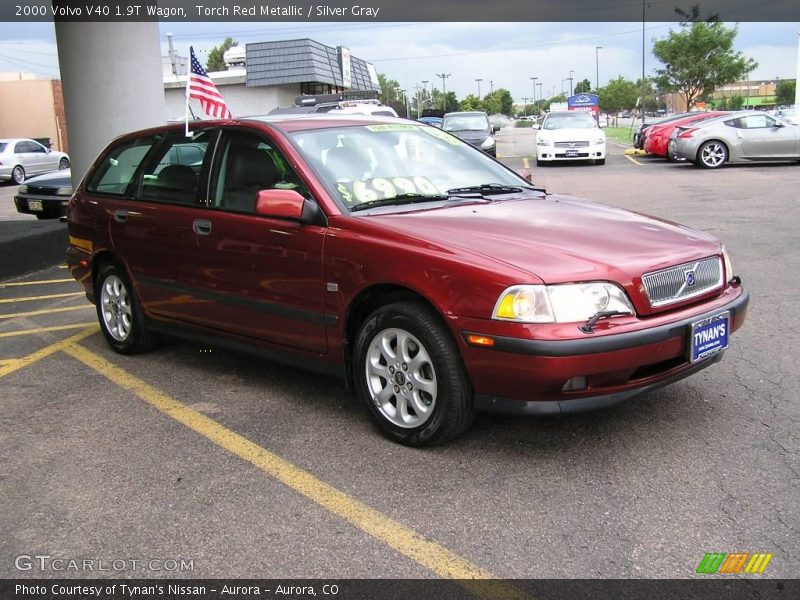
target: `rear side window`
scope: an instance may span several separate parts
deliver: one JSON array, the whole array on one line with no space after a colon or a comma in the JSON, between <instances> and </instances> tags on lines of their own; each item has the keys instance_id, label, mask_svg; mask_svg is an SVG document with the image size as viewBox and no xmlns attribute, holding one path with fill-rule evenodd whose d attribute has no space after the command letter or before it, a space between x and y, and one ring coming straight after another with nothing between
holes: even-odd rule
<instances>
[{"instance_id":1,"label":"rear side window","mask_svg":"<svg viewBox=\"0 0 800 600\"><path fill-rule=\"evenodd\" d=\"M156 151L156 155L149 159L143 171L141 198L147 200L171 203L196 204L198 192L206 187L200 185L200 176L209 142L214 132L210 131L199 131L189 139L180 134L172 134Z\"/></svg>"},{"instance_id":2,"label":"rear side window","mask_svg":"<svg viewBox=\"0 0 800 600\"><path fill-rule=\"evenodd\" d=\"M130 141L120 145L104 158L102 163L97 168L86 186L87 192L124 196L142 161L156 141L156 138L146 138Z\"/></svg>"},{"instance_id":3,"label":"rear side window","mask_svg":"<svg viewBox=\"0 0 800 600\"><path fill-rule=\"evenodd\" d=\"M0 153L4 152L8 145L6 142L0 142Z\"/></svg>"}]
</instances>

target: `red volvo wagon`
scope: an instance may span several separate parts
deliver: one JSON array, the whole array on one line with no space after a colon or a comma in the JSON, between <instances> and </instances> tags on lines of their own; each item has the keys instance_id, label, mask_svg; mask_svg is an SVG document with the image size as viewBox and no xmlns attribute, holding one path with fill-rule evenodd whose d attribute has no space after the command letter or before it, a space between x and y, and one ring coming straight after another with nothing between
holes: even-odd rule
<instances>
[{"instance_id":1,"label":"red volvo wagon","mask_svg":"<svg viewBox=\"0 0 800 600\"><path fill-rule=\"evenodd\" d=\"M483 153L438 128L386 117L311 115L307 117L272 117L195 123L188 139L182 126L167 126L128 134L109 144L90 169L68 206L70 270L95 305L104 336L113 349L126 355L152 348L163 332L339 375L362 397L382 432L409 446L442 443L465 431L478 410L523 414L558 414L605 407L696 373L721 359L733 332L743 325L748 298L718 238L684 226L579 199L549 194Z\"/></svg>"}]
</instances>

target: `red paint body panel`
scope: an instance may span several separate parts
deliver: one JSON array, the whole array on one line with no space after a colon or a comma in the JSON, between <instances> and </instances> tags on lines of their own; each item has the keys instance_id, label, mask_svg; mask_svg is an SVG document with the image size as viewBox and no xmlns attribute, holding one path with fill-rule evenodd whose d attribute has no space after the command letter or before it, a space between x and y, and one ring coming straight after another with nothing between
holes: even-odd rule
<instances>
[{"instance_id":1,"label":"red paint body panel","mask_svg":"<svg viewBox=\"0 0 800 600\"><path fill-rule=\"evenodd\" d=\"M684 118L661 125L654 125L649 128L644 146L644 150L649 153L654 155L666 157L670 136L676 128L700 122L707 119L726 114L724 111L710 111L688 116Z\"/></svg>"},{"instance_id":2,"label":"red paint body panel","mask_svg":"<svg viewBox=\"0 0 800 600\"><path fill-rule=\"evenodd\" d=\"M203 122L202 127L232 126L267 133L307 187L325 217L325 225L302 224L294 220L237 213L199 206L172 205L91 195L82 184L69 204L69 236L91 242L91 253L74 242L67 253L70 269L92 298L91 270L79 264L85 258L111 257L127 269L148 318L193 328L210 336L226 336L340 366L353 341L346 339L352 307L364 293L383 285L406 290L425 300L440 314L454 336L475 393L523 401L580 398L643 387L689 369L685 335L615 351L571 356L540 356L467 346L462 336L467 332L522 341L571 341L588 339L575 323L536 325L490 319L499 295L511 285L609 281L624 287L637 315L599 321L592 339L642 332L723 309L745 293L737 283L684 302L652 309L642 286L642 274L722 253L720 242L711 235L673 223L582 200L535 193L493 201L477 200L440 208L393 207L345 215L284 132L333 126L328 118L263 121ZM587 375L590 388L580 392L560 392L567 378ZM334 121L335 126L371 124L382 120L355 116ZM193 225L198 219L208 223L211 231L199 234ZM734 313L732 331L742 326L744 309ZM113 217L120 210L128 212L123 223Z\"/></svg>"}]
</instances>

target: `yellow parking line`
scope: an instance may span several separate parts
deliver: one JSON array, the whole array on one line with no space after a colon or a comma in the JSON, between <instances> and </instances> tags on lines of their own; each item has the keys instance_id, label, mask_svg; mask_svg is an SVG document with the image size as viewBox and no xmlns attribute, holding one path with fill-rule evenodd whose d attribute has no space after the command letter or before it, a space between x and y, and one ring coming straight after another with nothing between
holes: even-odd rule
<instances>
[{"instance_id":1,"label":"yellow parking line","mask_svg":"<svg viewBox=\"0 0 800 600\"><path fill-rule=\"evenodd\" d=\"M64 349L85 338L99 331L99 325L94 325L85 330L58 342L52 344L25 357L18 359L8 364L4 364L0 369L0 378L49 356L54 353Z\"/></svg>"},{"instance_id":2,"label":"yellow parking line","mask_svg":"<svg viewBox=\"0 0 800 600\"><path fill-rule=\"evenodd\" d=\"M0 333L0 338L36 334L46 332L83 328L91 326L95 324L94 322L88 322L86 323L80 323L58 326L45 327L33 329L12 331L10 332Z\"/></svg>"},{"instance_id":3,"label":"yellow parking line","mask_svg":"<svg viewBox=\"0 0 800 600\"><path fill-rule=\"evenodd\" d=\"M71 343L62 346L63 351L102 375L115 384L132 393L158 410L208 439L216 445L249 462L291 489L323 507L412 560L428 568L443 577L464 580L458 583L483 598L527 598L521 591L508 584L496 581L473 581L479 579L495 579L492 574L440 545L426 539L418 533L321 480L313 475L187 406L110 362L81 346Z\"/></svg>"},{"instance_id":4,"label":"yellow parking line","mask_svg":"<svg viewBox=\"0 0 800 600\"><path fill-rule=\"evenodd\" d=\"M0 314L0 319L4 319L22 317L36 316L54 313L74 311L76 310L95 309L94 304L87 304L85 305L70 307L64 307L56 308L9 314Z\"/></svg>"},{"instance_id":5,"label":"yellow parking line","mask_svg":"<svg viewBox=\"0 0 800 600\"><path fill-rule=\"evenodd\" d=\"M33 301L80 296L85 294L85 292L72 292L68 293L64 293L29 297L8 298L0 299L0 304Z\"/></svg>"},{"instance_id":6,"label":"yellow parking line","mask_svg":"<svg viewBox=\"0 0 800 600\"><path fill-rule=\"evenodd\" d=\"M527 169L530 168L529 158L527 157L523 157L523 168Z\"/></svg>"},{"instance_id":7,"label":"yellow parking line","mask_svg":"<svg viewBox=\"0 0 800 600\"><path fill-rule=\"evenodd\" d=\"M640 166L643 166L643 164L638 161L631 156L627 155L624 155L628 160Z\"/></svg>"},{"instance_id":8,"label":"yellow parking line","mask_svg":"<svg viewBox=\"0 0 800 600\"><path fill-rule=\"evenodd\" d=\"M48 284L60 283L75 282L75 279L71 278L66 278L64 279L41 280L18 282L4 283L0 283L0 288L23 286L33 285Z\"/></svg>"}]
</instances>

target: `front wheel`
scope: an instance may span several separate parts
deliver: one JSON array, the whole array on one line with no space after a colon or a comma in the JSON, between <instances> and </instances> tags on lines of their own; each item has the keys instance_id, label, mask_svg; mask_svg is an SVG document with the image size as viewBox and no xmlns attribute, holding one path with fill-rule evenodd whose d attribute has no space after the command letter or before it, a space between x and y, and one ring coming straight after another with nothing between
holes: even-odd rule
<instances>
[{"instance_id":1,"label":"front wheel","mask_svg":"<svg viewBox=\"0 0 800 600\"><path fill-rule=\"evenodd\" d=\"M712 140L703 144L698 151L697 160L696 164L704 168L710 169L714 169L722 167L728 159L728 151L726 146L720 142Z\"/></svg>"},{"instance_id":2,"label":"front wheel","mask_svg":"<svg viewBox=\"0 0 800 600\"><path fill-rule=\"evenodd\" d=\"M453 339L438 315L424 304L413 302L402 302L385 306L372 313L361 327L355 344L353 365L355 386L382 432L390 438L408 446L426 446L444 443L456 437L468 428L474 416L472 393Z\"/></svg>"},{"instance_id":3,"label":"front wheel","mask_svg":"<svg viewBox=\"0 0 800 600\"><path fill-rule=\"evenodd\" d=\"M594 160L594 164L597 165L605 165L606 161L606 159L604 158L602 159L598 159Z\"/></svg>"},{"instance_id":4,"label":"front wheel","mask_svg":"<svg viewBox=\"0 0 800 600\"><path fill-rule=\"evenodd\" d=\"M60 159L58 167L59 170L65 170L69 168L70 168L70 164L69 160L65 157Z\"/></svg>"},{"instance_id":5,"label":"front wheel","mask_svg":"<svg viewBox=\"0 0 800 600\"><path fill-rule=\"evenodd\" d=\"M145 328L143 315L138 300L127 276L123 270L112 264L105 264L99 271L96 282L96 309L102 332L108 344L117 352L123 354L132 354L146 351L155 346L157 341L156 336Z\"/></svg>"}]
</instances>

